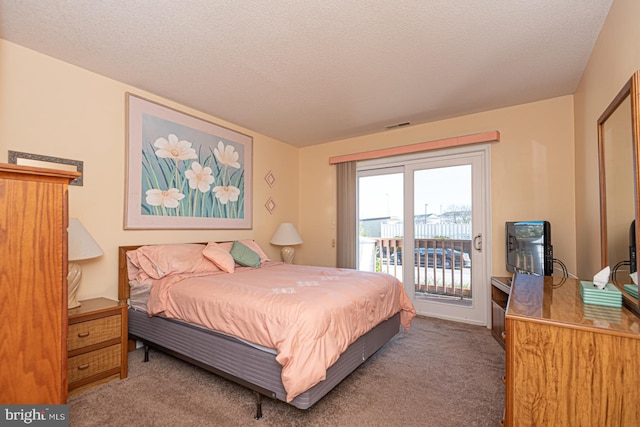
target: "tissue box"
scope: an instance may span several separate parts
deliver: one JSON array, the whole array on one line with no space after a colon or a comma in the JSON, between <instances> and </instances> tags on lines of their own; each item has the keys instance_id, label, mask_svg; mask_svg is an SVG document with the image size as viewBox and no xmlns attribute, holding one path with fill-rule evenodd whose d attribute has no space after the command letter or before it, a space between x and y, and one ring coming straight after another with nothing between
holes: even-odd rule
<instances>
[{"instance_id":1,"label":"tissue box","mask_svg":"<svg viewBox=\"0 0 640 427\"><path fill-rule=\"evenodd\" d=\"M618 290L616 286L610 283L606 284L605 288L601 289L597 288L592 282L581 281L580 293L584 303L587 304L599 305L613 307L622 307L622 293Z\"/></svg>"},{"instance_id":2,"label":"tissue box","mask_svg":"<svg viewBox=\"0 0 640 427\"><path fill-rule=\"evenodd\" d=\"M604 321L613 323L618 324L622 324L622 310L616 307L610 307L599 305L585 304L583 308L583 312L584 318L594 321Z\"/></svg>"},{"instance_id":3,"label":"tissue box","mask_svg":"<svg viewBox=\"0 0 640 427\"><path fill-rule=\"evenodd\" d=\"M635 298L638 298L638 285L632 284L625 284L624 287L625 291Z\"/></svg>"}]
</instances>

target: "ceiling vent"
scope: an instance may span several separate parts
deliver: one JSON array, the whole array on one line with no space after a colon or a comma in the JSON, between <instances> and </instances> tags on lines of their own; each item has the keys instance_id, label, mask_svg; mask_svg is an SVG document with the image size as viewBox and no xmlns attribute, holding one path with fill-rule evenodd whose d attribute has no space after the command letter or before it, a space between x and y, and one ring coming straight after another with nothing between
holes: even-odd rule
<instances>
[{"instance_id":1,"label":"ceiling vent","mask_svg":"<svg viewBox=\"0 0 640 427\"><path fill-rule=\"evenodd\" d=\"M402 127L408 126L412 123L408 122L402 122L404 123L400 123L386 126L385 128L388 130L394 129Z\"/></svg>"}]
</instances>

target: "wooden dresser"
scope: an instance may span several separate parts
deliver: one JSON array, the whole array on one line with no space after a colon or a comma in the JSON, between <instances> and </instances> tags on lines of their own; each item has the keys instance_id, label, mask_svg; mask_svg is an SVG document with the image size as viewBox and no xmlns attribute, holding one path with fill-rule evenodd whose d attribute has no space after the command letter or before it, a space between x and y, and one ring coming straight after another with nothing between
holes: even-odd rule
<instances>
[{"instance_id":1,"label":"wooden dresser","mask_svg":"<svg viewBox=\"0 0 640 427\"><path fill-rule=\"evenodd\" d=\"M68 183L80 174L74 172L0 164L0 372L0 404L65 404L67 399L67 271Z\"/></svg>"},{"instance_id":2,"label":"wooden dresser","mask_svg":"<svg viewBox=\"0 0 640 427\"><path fill-rule=\"evenodd\" d=\"M640 319L625 308L615 308L584 304L580 296L578 280L518 274L514 276L505 318L506 374L505 425L510 426L607 426L611 425L622 426L640 425Z\"/></svg>"},{"instance_id":3,"label":"wooden dresser","mask_svg":"<svg viewBox=\"0 0 640 427\"><path fill-rule=\"evenodd\" d=\"M504 339L505 329L505 315L507 307L511 284L512 277L491 277L491 294L492 310L491 315L492 335L503 348L505 347Z\"/></svg>"},{"instance_id":4,"label":"wooden dresser","mask_svg":"<svg viewBox=\"0 0 640 427\"><path fill-rule=\"evenodd\" d=\"M105 298L96 298L82 301L80 307L69 310L68 351L68 364L69 394L73 395L104 383L117 379L126 378L127 374L127 306L124 302L113 301Z\"/></svg>"}]
</instances>

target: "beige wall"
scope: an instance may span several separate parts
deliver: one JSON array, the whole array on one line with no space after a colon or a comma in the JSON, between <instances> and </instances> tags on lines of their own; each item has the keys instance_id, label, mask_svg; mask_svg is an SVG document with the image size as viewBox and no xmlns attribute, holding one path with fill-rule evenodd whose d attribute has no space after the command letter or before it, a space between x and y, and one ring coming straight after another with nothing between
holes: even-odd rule
<instances>
[{"instance_id":1,"label":"beige wall","mask_svg":"<svg viewBox=\"0 0 640 427\"><path fill-rule=\"evenodd\" d=\"M306 241L298 257L301 263L314 263L322 265L335 265L335 249L331 244L335 234L336 200L335 167L329 165L328 160L331 156L367 151L384 147L403 145L495 130L501 132L501 142L491 144L491 202L493 237L493 264L492 275L505 275L504 232L504 221L545 219L552 223L552 239L556 258L562 259L572 273L576 270L575 246L575 231L573 102L572 95L548 100L384 132L301 149L300 158L300 231Z\"/></svg>"},{"instance_id":2,"label":"beige wall","mask_svg":"<svg viewBox=\"0 0 640 427\"><path fill-rule=\"evenodd\" d=\"M84 187L71 186L69 190L70 216L79 218L106 253L102 258L80 262L83 269L83 277L79 295L80 299L98 296L117 298L117 246L129 244L184 242L255 238L269 255L279 260L279 249L268 243L279 222L295 222L298 216L298 150L291 146L131 87L5 41L0 39L0 161L7 162L7 149L84 161ZM179 231L123 230L124 191L125 183L125 94L128 91L252 136L254 144L254 183L253 230L187 230ZM278 206L271 216L265 208L264 204L271 195ZM272 189L263 178L271 169L278 180Z\"/></svg>"},{"instance_id":3,"label":"beige wall","mask_svg":"<svg viewBox=\"0 0 640 427\"><path fill-rule=\"evenodd\" d=\"M577 234L576 247L578 269L578 275L583 278L589 278L600 269L600 240L598 176L597 119L630 77L640 66L640 27L636 24L640 16L640 3L636 0L615 0L594 48L590 59L574 97L576 148L576 221Z\"/></svg>"},{"instance_id":4,"label":"beige wall","mask_svg":"<svg viewBox=\"0 0 640 427\"><path fill-rule=\"evenodd\" d=\"M6 161L6 150L23 151L85 161L85 186L70 188L70 215L81 219L106 252L102 258L82 262L84 275L80 298L97 296L116 297L117 246L127 244L220 240L250 237L256 239L272 257L278 258L278 249L267 243L279 222L289 221L297 223L305 243L299 247L296 262L319 265L335 265L335 249L332 244L335 234L336 189L334 168L328 164L328 158L337 155L439 139L491 130L501 131L501 142L492 145L491 166L492 181L491 198L493 237L493 274L504 274L504 221L519 219L546 219L551 221L555 256L563 261L571 272L581 277L590 277L599 267L599 210L596 129L597 118L624 83L640 65L640 29L635 23L640 16L640 3L635 0L615 0L575 96L568 96L345 140L299 149L145 92L10 43L0 39L0 161ZM125 111L124 94L128 91L250 135L254 138L254 217L252 230L124 231L123 221L125 174ZM269 196L273 198L278 206L271 216L263 206ZM271 169L278 180L272 189L265 183L264 177Z\"/></svg>"}]
</instances>

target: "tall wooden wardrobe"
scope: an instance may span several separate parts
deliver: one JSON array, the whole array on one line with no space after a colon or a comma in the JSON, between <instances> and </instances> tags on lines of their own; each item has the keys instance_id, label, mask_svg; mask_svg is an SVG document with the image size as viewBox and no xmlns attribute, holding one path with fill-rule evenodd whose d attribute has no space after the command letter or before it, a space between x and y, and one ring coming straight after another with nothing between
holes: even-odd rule
<instances>
[{"instance_id":1,"label":"tall wooden wardrobe","mask_svg":"<svg viewBox=\"0 0 640 427\"><path fill-rule=\"evenodd\" d=\"M80 174L74 172L4 164L0 165L0 404L65 404L67 399L67 286L68 255L67 242L68 212L68 183Z\"/></svg>"}]
</instances>

